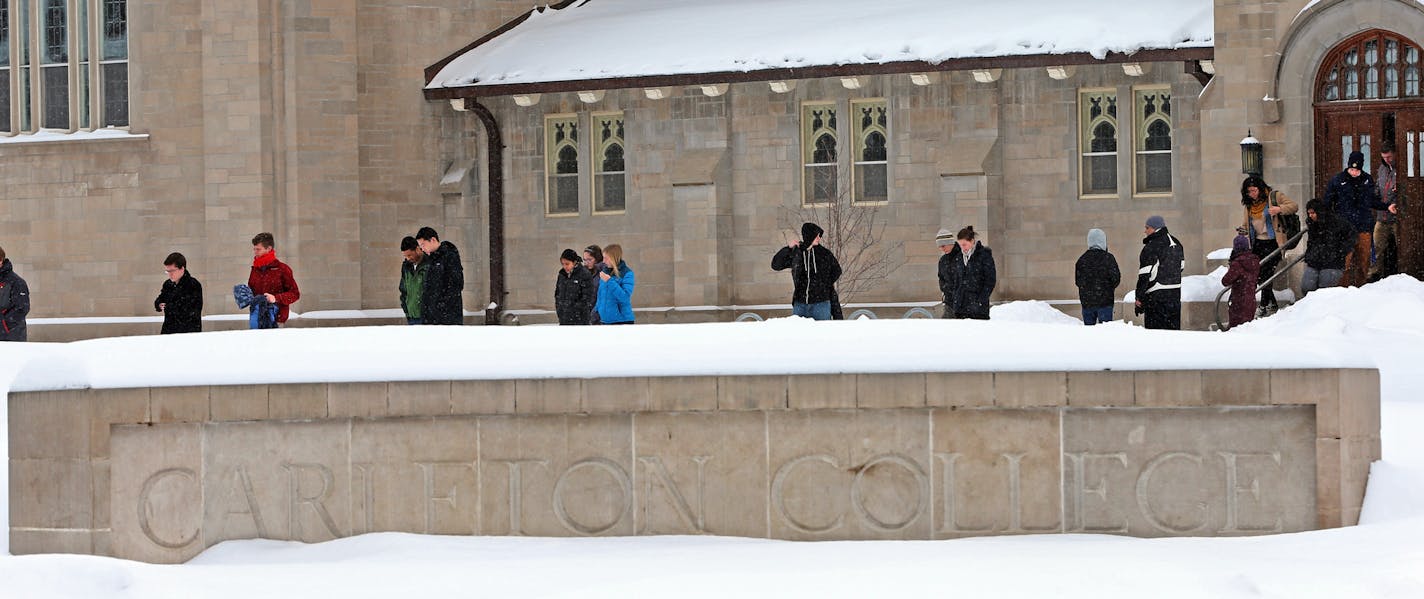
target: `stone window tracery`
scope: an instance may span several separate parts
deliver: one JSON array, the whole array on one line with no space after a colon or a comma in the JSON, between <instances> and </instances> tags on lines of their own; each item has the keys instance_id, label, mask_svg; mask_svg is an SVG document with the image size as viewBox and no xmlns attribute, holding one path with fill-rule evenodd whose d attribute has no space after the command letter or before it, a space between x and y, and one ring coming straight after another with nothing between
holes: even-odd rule
<instances>
[{"instance_id":1,"label":"stone window tracery","mask_svg":"<svg viewBox=\"0 0 1424 599\"><path fill-rule=\"evenodd\" d=\"M851 102L852 114L855 119L854 135L857 145L852 174L855 202L882 202L888 200L888 108L886 100L865 100Z\"/></svg>"},{"instance_id":2,"label":"stone window tracery","mask_svg":"<svg viewBox=\"0 0 1424 599\"><path fill-rule=\"evenodd\" d=\"M576 215L579 211L579 168L578 119L577 115L558 115L545 118L545 143L547 186L546 193L547 201L546 212L551 215Z\"/></svg>"},{"instance_id":3,"label":"stone window tracery","mask_svg":"<svg viewBox=\"0 0 1424 599\"><path fill-rule=\"evenodd\" d=\"M594 212L620 212L626 209L626 170L625 163L626 143L624 137L624 119L621 113L593 114L594 127L597 134L597 150L594 157Z\"/></svg>"},{"instance_id":4,"label":"stone window tracery","mask_svg":"<svg viewBox=\"0 0 1424 599\"><path fill-rule=\"evenodd\" d=\"M1328 66L1321 72L1316 99L1323 102L1390 100L1420 97L1420 48L1406 38L1381 30L1371 30L1348 40L1330 53L1324 62Z\"/></svg>"},{"instance_id":5,"label":"stone window tracery","mask_svg":"<svg viewBox=\"0 0 1424 599\"><path fill-rule=\"evenodd\" d=\"M1134 92L1137 137L1136 142L1136 158L1134 176L1136 194L1168 193L1172 192L1172 166L1173 132L1171 116L1171 91L1167 88L1139 88Z\"/></svg>"},{"instance_id":6,"label":"stone window tracery","mask_svg":"<svg viewBox=\"0 0 1424 599\"><path fill-rule=\"evenodd\" d=\"M125 127L129 125L127 0L0 0L0 134L34 133L39 130L75 131L103 127ZM101 43L103 50L98 62L93 61L90 48ZM97 87L91 83L97 79L101 83Z\"/></svg>"},{"instance_id":7,"label":"stone window tracery","mask_svg":"<svg viewBox=\"0 0 1424 599\"><path fill-rule=\"evenodd\" d=\"M804 174L803 179L803 204L832 203L838 196L838 154L837 109L835 103L807 103L802 107L803 153Z\"/></svg>"},{"instance_id":8,"label":"stone window tracery","mask_svg":"<svg viewBox=\"0 0 1424 599\"><path fill-rule=\"evenodd\" d=\"M1117 94L1115 90L1087 90L1080 93L1079 108L1080 116L1081 194L1086 196L1117 194L1117 151L1118 147Z\"/></svg>"}]
</instances>

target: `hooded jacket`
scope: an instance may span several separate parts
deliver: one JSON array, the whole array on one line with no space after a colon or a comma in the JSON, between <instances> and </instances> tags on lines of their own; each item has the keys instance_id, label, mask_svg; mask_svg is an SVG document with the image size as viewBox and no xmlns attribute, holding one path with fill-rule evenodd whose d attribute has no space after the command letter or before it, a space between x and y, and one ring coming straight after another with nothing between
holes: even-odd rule
<instances>
[{"instance_id":1,"label":"hooded jacket","mask_svg":"<svg viewBox=\"0 0 1424 599\"><path fill-rule=\"evenodd\" d=\"M422 318L424 323L438 325L463 325L463 269L458 249L454 244L448 241L442 241L435 252L430 253L423 261L429 263L425 276L422 289L423 307Z\"/></svg>"},{"instance_id":2,"label":"hooded jacket","mask_svg":"<svg viewBox=\"0 0 1424 599\"><path fill-rule=\"evenodd\" d=\"M772 258L771 266L774 271L792 269L793 285L792 303L814 304L831 300L834 294L834 286L842 273L842 269L833 253L828 249L818 244L812 245L813 241L824 232L820 227L811 223L805 223L802 228L802 239L797 247L783 247Z\"/></svg>"},{"instance_id":3,"label":"hooded jacket","mask_svg":"<svg viewBox=\"0 0 1424 599\"><path fill-rule=\"evenodd\" d=\"M1260 258L1250 251L1250 240L1241 236L1233 245L1233 250L1229 268L1222 280L1222 285L1230 288L1229 315L1229 326L1233 328L1254 318L1257 307L1256 289L1260 273Z\"/></svg>"},{"instance_id":4,"label":"hooded jacket","mask_svg":"<svg viewBox=\"0 0 1424 599\"><path fill-rule=\"evenodd\" d=\"M590 325L590 318L598 294L594 284L595 276L580 263L576 263L572 270L567 272L561 268L557 271L554 298L554 302L559 325Z\"/></svg>"},{"instance_id":5,"label":"hooded jacket","mask_svg":"<svg viewBox=\"0 0 1424 599\"><path fill-rule=\"evenodd\" d=\"M997 281L996 269L990 248L976 241L974 247L969 253L967 260L962 253L956 255L960 260L953 300L953 313L958 318L987 320L990 316L990 297Z\"/></svg>"},{"instance_id":6,"label":"hooded jacket","mask_svg":"<svg viewBox=\"0 0 1424 599\"><path fill-rule=\"evenodd\" d=\"M1106 234L1100 229L1091 229L1088 234L1089 249L1082 254L1075 265L1075 283L1079 290L1080 305L1085 309L1112 306L1115 302L1115 291L1121 282L1120 270L1115 257L1108 251Z\"/></svg>"},{"instance_id":7,"label":"hooded jacket","mask_svg":"<svg viewBox=\"0 0 1424 599\"><path fill-rule=\"evenodd\" d=\"M27 331L26 318L30 308L29 290L26 281L14 272L12 262L7 258L0 265L0 341L27 341Z\"/></svg>"},{"instance_id":8,"label":"hooded jacket","mask_svg":"<svg viewBox=\"0 0 1424 599\"><path fill-rule=\"evenodd\" d=\"M1355 242L1355 233L1349 224L1322 204L1317 204L1318 200L1313 200L1307 207L1316 211L1316 219L1307 222L1308 238L1304 258L1306 265L1317 270L1344 270L1348 256L1353 250Z\"/></svg>"},{"instance_id":9,"label":"hooded jacket","mask_svg":"<svg viewBox=\"0 0 1424 599\"><path fill-rule=\"evenodd\" d=\"M278 310L277 323L285 323L289 316L289 306L300 299L300 291L289 266L277 259L275 250L254 259L248 282L248 286L254 294L259 295L270 293L275 297Z\"/></svg>"},{"instance_id":10,"label":"hooded jacket","mask_svg":"<svg viewBox=\"0 0 1424 599\"><path fill-rule=\"evenodd\" d=\"M203 305L203 293L201 283L185 270L183 276L176 282L169 280L164 281L160 293L154 301L154 311L160 311L159 305L163 304L164 321L161 330L161 334L202 332L201 316Z\"/></svg>"}]
</instances>

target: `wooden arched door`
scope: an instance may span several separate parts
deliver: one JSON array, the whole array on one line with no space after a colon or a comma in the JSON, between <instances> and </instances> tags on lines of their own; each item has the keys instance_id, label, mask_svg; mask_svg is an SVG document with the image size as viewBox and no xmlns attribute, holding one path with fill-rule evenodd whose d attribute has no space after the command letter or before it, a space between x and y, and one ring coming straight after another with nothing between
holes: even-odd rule
<instances>
[{"instance_id":1,"label":"wooden arched door","mask_svg":"<svg viewBox=\"0 0 1424 599\"><path fill-rule=\"evenodd\" d=\"M1366 155L1365 170L1375 172L1380 161L1380 148L1387 144L1394 145L1399 189L1407 204L1399 229L1401 239L1400 270L1424 280L1424 52L1416 42L1397 34L1377 29L1359 34L1341 43L1328 53L1317 74L1315 92L1315 197L1323 197L1326 183L1344 168L1349 152L1358 150Z\"/></svg>"}]
</instances>

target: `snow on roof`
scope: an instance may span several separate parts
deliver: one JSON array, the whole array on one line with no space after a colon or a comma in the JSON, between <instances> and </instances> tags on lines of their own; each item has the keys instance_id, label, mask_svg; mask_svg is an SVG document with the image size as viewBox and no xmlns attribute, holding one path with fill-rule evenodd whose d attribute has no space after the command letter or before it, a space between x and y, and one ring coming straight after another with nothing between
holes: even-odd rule
<instances>
[{"instance_id":1,"label":"snow on roof","mask_svg":"<svg viewBox=\"0 0 1424 599\"><path fill-rule=\"evenodd\" d=\"M435 75L426 88L527 84L634 77L921 61L936 64L953 59L1087 53L1100 60L1111 53L1212 47L1213 41L1213 3L1209 0L1024 0L997 2L966 0L661 0L578 0L564 9L537 8L525 21L454 58Z\"/></svg>"}]
</instances>

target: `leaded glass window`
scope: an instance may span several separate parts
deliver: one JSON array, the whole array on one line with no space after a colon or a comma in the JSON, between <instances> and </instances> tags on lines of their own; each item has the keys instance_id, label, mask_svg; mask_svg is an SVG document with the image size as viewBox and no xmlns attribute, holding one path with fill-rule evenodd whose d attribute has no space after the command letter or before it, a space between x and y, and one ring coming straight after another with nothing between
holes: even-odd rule
<instances>
[{"instance_id":1,"label":"leaded glass window","mask_svg":"<svg viewBox=\"0 0 1424 599\"><path fill-rule=\"evenodd\" d=\"M579 210L579 172L578 119L576 115L548 116L545 121L545 137L546 171L548 175L547 194L547 214L577 214Z\"/></svg>"},{"instance_id":2,"label":"leaded glass window","mask_svg":"<svg viewBox=\"0 0 1424 599\"><path fill-rule=\"evenodd\" d=\"M1356 36L1341 44L1328 55L1319 76L1317 100L1326 102L1399 99L1420 97L1420 48L1407 39L1392 33L1379 30L1372 30Z\"/></svg>"},{"instance_id":3,"label":"leaded glass window","mask_svg":"<svg viewBox=\"0 0 1424 599\"><path fill-rule=\"evenodd\" d=\"M1135 193L1169 193L1172 189L1172 144L1171 93L1169 88L1135 89L1136 138Z\"/></svg>"},{"instance_id":4,"label":"leaded glass window","mask_svg":"<svg viewBox=\"0 0 1424 599\"><path fill-rule=\"evenodd\" d=\"M1117 152L1118 146L1117 93L1112 90L1081 91L1079 106L1080 115L1081 165L1081 192L1084 196L1117 194Z\"/></svg>"},{"instance_id":5,"label":"leaded glass window","mask_svg":"<svg viewBox=\"0 0 1424 599\"><path fill-rule=\"evenodd\" d=\"M803 181L803 202L807 204L833 202L838 196L838 154L837 107L831 103L806 103L802 109L802 146L804 170Z\"/></svg>"},{"instance_id":6,"label":"leaded glass window","mask_svg":"<svg viewBox=\"0 0 1424 599\"><path fill-rule=\"evenodd\" d=\"M860 202L882 202L888 200L888 106L886 100L851 101L851 112L854 124L854 138L857 145L853 162L852 183L855 194L854 200Z\"/></svg>"},{"instance_id":7,"label":"leaded glass window","mask_svg":"<svg viewBox=\"0 0 1424 599\"><path fill-rule=\"evenodd\" d=\"M31 133L40 129L61 130L91 129L97 126L129 126L127 27L127 0L0 0L0 133ZM101 42L102 51L91 50L91 35Z\"/></svg>"},{"instance_id":8,"label":"leaded glass window","mask_svg":"<svg viewBox=\"0 0 1424 599\"><path fill-rule=\"evenodd\" d=\"M593 119L597 150L594 159L594 212L614 212L626 210L626 176L625 157L624 118L622 113L594 114Z\"/></svg>"}]
</instances>

